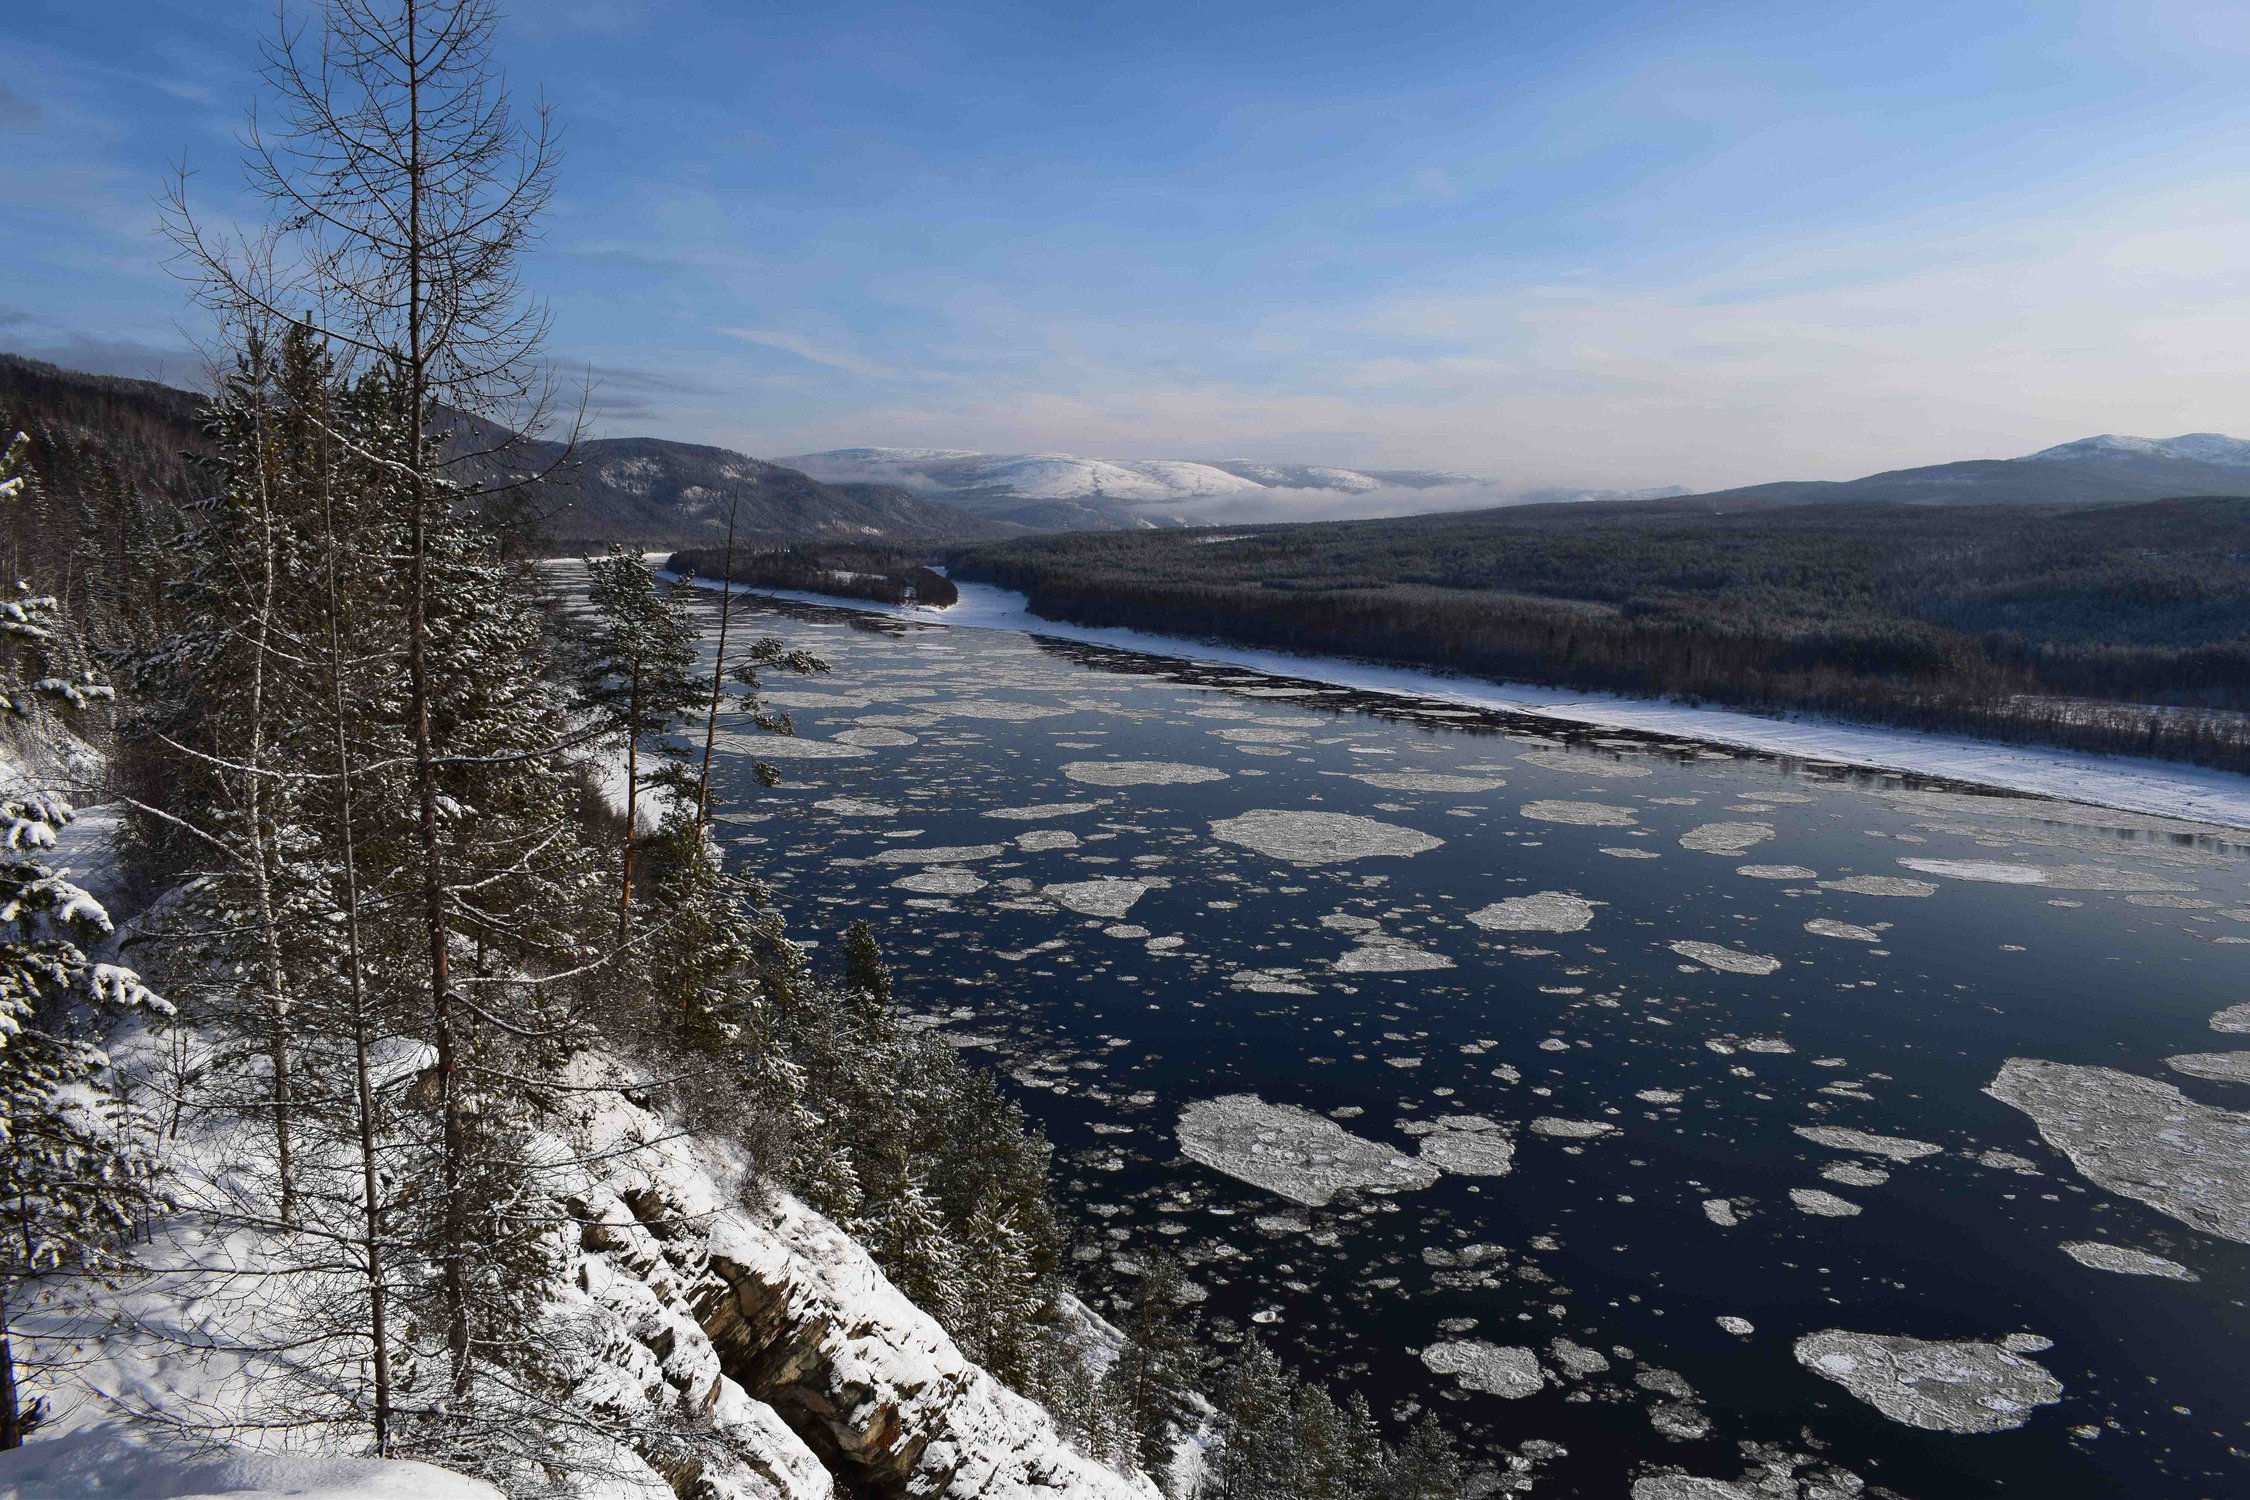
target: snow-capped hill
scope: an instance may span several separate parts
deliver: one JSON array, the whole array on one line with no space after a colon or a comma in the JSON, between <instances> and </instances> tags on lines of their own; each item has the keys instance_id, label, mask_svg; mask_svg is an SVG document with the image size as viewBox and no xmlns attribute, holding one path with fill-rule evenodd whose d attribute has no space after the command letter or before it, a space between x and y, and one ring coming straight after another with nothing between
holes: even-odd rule
<instances>
[{"instance_id":1,"label":"snow-capped hill","mask_svg":"<svg viewBox=\"0 0 2250 1500\"><path fill-rule=\"evenodd\" d=\"M1286 489L1324 489L1351 492L1363 492L1381 488L1384 481L1362 472L1332 467L1272 464L1239 460L1216 461L1212 467L1264 487Z\"/></svg>"},{"instance_id":2,"label":"snow-capped hill","mask_svg":"<svg viewBox=\"0 0 2250 1500\"><path fill-rule=\"evenodd\" d=\"M2076 461L2155 458L2180 460L2223 467L2250 467L2250 442L2215 433L2188 433L2165 439L2152 439L2114 434L2103 434L2054 446L2025 456L2020 461Z\"/></svg>"},{"instance_id":3,"label":"snow-capped hill","mask_svg":"<svg viewBox=\"0 0 2250 1500\"><path fill-rule=\"evenodd\" d=\"M1103 459L1065 453L994 454L938 449L857 447L794 456L781 462L828 483L876 482L910 489L981 516L1042 529L1132 529L1226 520L1330 518L1501 503L1508 496L1486 479L1442 471L1365 471L1329 466L1242 460Z\"/></svg>"}]
</instances>

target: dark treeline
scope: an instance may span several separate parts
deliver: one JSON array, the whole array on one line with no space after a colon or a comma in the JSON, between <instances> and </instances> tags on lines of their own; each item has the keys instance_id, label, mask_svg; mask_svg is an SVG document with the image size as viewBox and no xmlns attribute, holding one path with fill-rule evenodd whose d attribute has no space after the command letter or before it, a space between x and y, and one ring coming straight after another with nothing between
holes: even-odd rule
<instances>
[{"instance_id":1,"label":"dark treeline","mask_svg":"<svg viewBox=\"0 0 2250 1500\"><path fill-rule=\"evenodd\" d=\"M817 592L893 604L917 603L944 606L958 602L958 588L946 577L926 565L919 556L880 546L743 545L731 550L712 546L674 553L668 565L674 571L761 587Z\"/></svg>"},{"instance_id":2,"label":"dark treeline","mask_svg":"<svg viewBox=\"0 0 2250 1500\"><path fill-rule=\"evenodd\" d=\"M1312 653L1354 655L1500 678L1841 716L2250 770L2250 499L2210 498L2091 508L1914 507L1865 503L1704 511L1689 503L1528 507L1473 515L1201 533L1078 534L977 549L955 558L954 574L1021 590L1044 617L1195 634Z\"/></svg>"}]
</instances>

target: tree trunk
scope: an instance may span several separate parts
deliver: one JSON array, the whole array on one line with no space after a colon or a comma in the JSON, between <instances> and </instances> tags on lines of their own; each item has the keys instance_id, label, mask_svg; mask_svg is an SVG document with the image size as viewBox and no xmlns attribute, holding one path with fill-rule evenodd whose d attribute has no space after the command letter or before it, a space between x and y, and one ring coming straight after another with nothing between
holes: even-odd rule
<instances>
[{"instance_id":1,"label":"tree trunk","mask_svg":"<svg viewBox=\"0 0 2250 1500\"><path fill-rule=\"evenodd\" d=\"M426 451L430 390L426 282L430 275L422 225L426 184L420 92L423 76L417 0L405 0L408 159L406 376L410 451L410 586L408 662L422 895L441 1118L440 1292L453 1393L465 1394L469 1386L471 1342L465 1258L468 1252L463 1182L468 1145L450 981L449 926L439 830L427 647L429 482Z\"/></svg>"},{"instance_id":2,"label":"tree trunk","mask_svg":"<svg viewBox=\"0 0 2250 1500\"><path fill-rule=\"evenodd\" d=\"M700 835L709 822L711 766L715 741L716 724L721 703L731 600L731 559L739 501L730 502L729 517L722 563L720 620L699 786L697 830Z\"/></svg>"},{"instance_id":3,"label":"tree trunk","mask_svg":"<svg viewBox=\"0 0 2250 1500\"><path fill-rule=\"evenodd\" d=\"M628 779L623 840L618 939L621 947L629 936L629 917L637 825L637 750L641 705L641 667L637 658L633 665L628 703L627 760Z\"/></svg>"},{"instance_id":4,"label":"tree trunk","mask_svg":"<svg viewBox=\"0 0 2250 1500\"><path fill-rule=\"evenodd\" d=\"M371 1070L352 801L354 764L349 750L335 554L337 539L332 503L324 507L328 531L327 598L331 701L335 733L338 811L343 863L350 1013L357 1120L356 1141L361 1165L363 1270L369 1301L369 1336L374 1387L371 1419L376 1457L391 1455L392 1374L388 1341L388 1296L383 1254L383 1216Z\"/></svg>"},{"instance_id":5,"label":"tree trunk","mask_svg":"<svg viewBox=\"0 0 2250 1500\"><path fill-rule=\"evenodd\" d=\"M23 1418L13 1356L12 1341L8 1331L7 1312L4 1294L0 1294L0 1452L21 1447L25 1437Z\"/></svg>"}]
</instances>

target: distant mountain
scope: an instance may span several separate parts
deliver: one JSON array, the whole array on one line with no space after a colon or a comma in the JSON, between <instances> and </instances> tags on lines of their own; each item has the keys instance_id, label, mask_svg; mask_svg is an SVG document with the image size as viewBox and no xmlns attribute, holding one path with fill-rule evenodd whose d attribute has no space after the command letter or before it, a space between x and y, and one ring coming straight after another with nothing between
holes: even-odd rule
<instances>
[{"instance_id":1,"label":"distant mountain","mask_svg":"<svg viewBox=\"0 0 2250 1500\"><path fill-rule=\"evenodd\" d=\"M896 485L873 483L823 483L797 470L722 448L649 438L587 440L577 445L572 465L549 484L545 530L560 543L581 543L617 539L687 545L723 537L730 502L739 501L738 535L752 540L946 542L994 539L1022 533L1022 527L986 519ZM524 443L509 455L510 466L535 471L561 458L559 444Z\"/></svg>"},{"instance_id":2,"label":"distant mountain","mask_svg":"<svg viewBox=\"0 0 2250 1500\"><path fill-rule=\"evenodd\" d=\"M507 444L505 429L473 418L455 417L461 432L452 445L457 455L504 449L496 459L464 458L463 470L490 478L554 470L533 499L549 537L557 547L572 548L618 541L679 546L714 541L724 533L727 500L740 498L739 533L750 540L948 542L1002 539L1024 529L978 517L893 484L823 483L802 473L725 449L649 438L594 439L579 444L570 464L558 469L562 446L535 440ZM78 483L125 483L177 490L191 483L184 458L212 451L198 420L204 397L157 383L91 375L0 353L0 417L41 434L50 490L66 494Z\"/></svg>"},{"instance_id":3,"label":"distant mountain","mask_svg":"<svg viewBox=\"0 0 2250 1500\"><path fill-rule=\"evenodd\" d=\"M1262 513L1278 518L1299 507L1325 513L1398 508L1380 501L1385 491L1475 490L1477 503L1490 504L1508 497L1487 479L1439 471L1373 471L1243 460L1113 460L1058 453L998 454L946 449L850 448L787 457L781 461L829 482L862 481L902 485L981 516L1040 530L1149 529L1192 524L1218 516L1239 517Z\"/></svg>"},{"instance_id":4,"label":"distant mountain","mask_svg":"<svg viewBox=\"0 0 2250 1500\"><path fill-rule=\"evenodd\" d=\"M2250 442L2212 433L2194 433L2161 440L2106 434L2073 441L2013 459L1967 461L1884 472L1851 481L1771 483L1703 494L1696 499L1794 504L1819 501L1878 500L1915 504L2096 504L2191 496L2250 494Z\"/></svg>"}]
</instances>

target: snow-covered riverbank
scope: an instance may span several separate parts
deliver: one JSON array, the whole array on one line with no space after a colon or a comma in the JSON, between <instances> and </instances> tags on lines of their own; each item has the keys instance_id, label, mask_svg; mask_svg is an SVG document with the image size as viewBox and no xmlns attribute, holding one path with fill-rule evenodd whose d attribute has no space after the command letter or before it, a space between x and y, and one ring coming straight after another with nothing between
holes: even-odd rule
<instances>
[{"instance_id":1,"label":"snow-covered riverbank","mask_svg":"<svg viewBox=\"0 0 2250 1500\"><path fill-rule=\"evenodd\" d=\"M736 592L841 607L942 626L1016 631L1213 665L1247 669L1420 701L1506 711L1577 724L1661 734L1790 757L1892 770L2136 812L2250 829L2250 777L2176 763L2089 754L1809 717L1770 718L1738 710L1480 680L1339 658L1306 656L1118 628L1090 627L1041 619L1029 613L1024 595L986 585L962 583L960 601L952 607L895 606L806 592L731 585Z\"/></svg>"}]
</instances>

